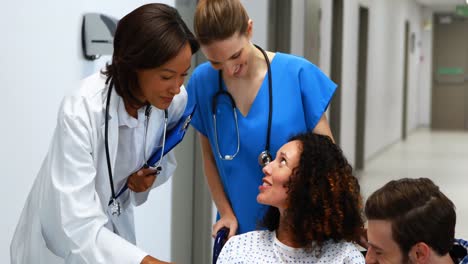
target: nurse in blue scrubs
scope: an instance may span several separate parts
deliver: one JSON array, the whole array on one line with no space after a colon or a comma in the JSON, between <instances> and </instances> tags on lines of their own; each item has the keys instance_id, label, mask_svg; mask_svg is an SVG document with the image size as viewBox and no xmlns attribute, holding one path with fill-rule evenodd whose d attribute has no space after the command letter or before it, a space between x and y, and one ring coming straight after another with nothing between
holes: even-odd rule
<instances>
[{"instance_id":1,"label":"nurse in blue scrubs","mask_svg":"<svg viewBox=\"0 0 468 264\"><path fill-rule=\"evenodd\" d=\"M324 114L337 86L314 65L303 58L283 53L266 51L252 43L253 24L239 0L200 0L197 6L194 22L195 32L201 46L201 50L209 61L197 67L188 83L189 104L198 104L192 123L200 136L207 182L219 213L217 222L213 227L213 236L224 226L230 229L229 237L257 229L258 221L263 217L266 208L255 200L262 182L262 167L269 159L267 153L275 153L293 135L307 131L312 131L332 137L327 120Z\"/></svg>"}]
</instances>

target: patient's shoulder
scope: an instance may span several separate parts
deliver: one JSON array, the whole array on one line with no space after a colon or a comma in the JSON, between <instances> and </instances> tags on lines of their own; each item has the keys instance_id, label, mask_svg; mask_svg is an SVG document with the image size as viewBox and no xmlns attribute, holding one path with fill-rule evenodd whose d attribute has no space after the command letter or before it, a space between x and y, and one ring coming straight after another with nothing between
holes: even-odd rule
<instances>
[{"instance_id":1,"label":"patient's shoulder","mask_svg":"<svg viewBox=\"0 0 468 264\"><path fill-rule=\"evenodd\" d=\"M264 230L260 231L253 231L246 233L234 236L227 242L233 245L244 245L242 246L248 245L255 246L268 244L272 244L274 240L274 232L272 232L267 230Z\"/></svg>"}]
</instances>

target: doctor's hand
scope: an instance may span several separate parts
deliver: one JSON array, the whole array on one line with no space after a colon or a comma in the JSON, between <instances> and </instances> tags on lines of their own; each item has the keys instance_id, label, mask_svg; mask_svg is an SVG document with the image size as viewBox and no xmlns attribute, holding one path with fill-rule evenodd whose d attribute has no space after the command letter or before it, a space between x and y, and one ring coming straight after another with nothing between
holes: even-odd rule
<instances>
[{"instance_id":1,"label":"doctor's hand","mask_svg":"<svg viewBox=\"0 0 468 264\"><path fill-rule=\"evenodd\" d=\"M233 214L227 214L223 216L213 225L212 236L214 238L216 238L217 233L221 228L226 227L230 230L229 231L228 239L235 235L237 232L238 226L238 222L236 216Z\"/></svg>"},{"instance_id":2,"label":"doctor's hand","mask_svg":"<svg viewBox=\"0 0 468 264\"><path fill-rule=\"evenodd\" d=\"M157 176L156 174L156 170L152 168L143 168L129 176L128 179L127 185L129 189L135 192L143 192L148 190L153 184Z\"/></svg>"},{"instance_id":3,"label":"doctor's hand","mask_svg":"<svg viewBox=\"0 0 468 264\"><path fill-rule=\"evenodd\" d=\"M161 261L151 256L147 255L141 262L141 264L171 264L168 262Z\"/></svg>"}]
</instances>

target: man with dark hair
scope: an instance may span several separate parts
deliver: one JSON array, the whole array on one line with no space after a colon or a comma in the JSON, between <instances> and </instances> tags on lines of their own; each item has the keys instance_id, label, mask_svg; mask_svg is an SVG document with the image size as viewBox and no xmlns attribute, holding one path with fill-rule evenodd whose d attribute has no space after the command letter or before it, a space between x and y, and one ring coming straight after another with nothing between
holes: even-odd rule
<instances>
[{"instance_id":1,"label":"man with dark hair","mask_svg":"<svg viewBox=\"0 0 468 264\"><path fill-rule=\"evenodd\" d=\"M366 256L366 263L419 263L423 264L444 263L468 263L467 251L468 247L468 242L460 239L454 239L456 216L454 204L447 198L431 180L426 178L412 179L406 178L389 182L370 196L365 204L365 215L368 220L367 234L368 238L368 250Z\"/></svg>"}]
</instances>

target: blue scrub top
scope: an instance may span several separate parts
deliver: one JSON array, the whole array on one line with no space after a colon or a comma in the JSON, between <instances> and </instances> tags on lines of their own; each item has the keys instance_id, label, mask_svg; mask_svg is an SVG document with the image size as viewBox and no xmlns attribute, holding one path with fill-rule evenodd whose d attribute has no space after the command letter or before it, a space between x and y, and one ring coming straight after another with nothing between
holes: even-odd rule
<instances>
[{"instance_id":1,"label":"blue scrub top","mask_svg":"<svg viewBox=\"0 0 468 264\"><path fill-rule=\"evenodd\" d=\"M247 115L243 116L240 111L236 108L240 138L240 151L233 160L220 160L216 146L213 119L213 96L219 89L218 71L213 69L209 63L204 63L196 68L187 86L189 104L198 103L197 108L191 123L193 127L209 139L220 177L226 194L236 216L239 224L238 234L256 230L266 210L266 206L257 203L256 198L259 192L258 188L262 183L263 174L262 169L258 162L258 156L265 148L268 123L269 99L268 74L266 75L255 99ZM335 84L314 65L303 58L288 54L276 53L271 63L273 91L273 97L270 152L274 158L278 149L293 136L299 133L313 130L326 109L336 88ZM218 102L215 108L219 147L222 155L235 154L237 147L237 135L232 107L227 96L218 96ZM227 90L223 81L223 89Z\"/></svg>"}]
</instances>

